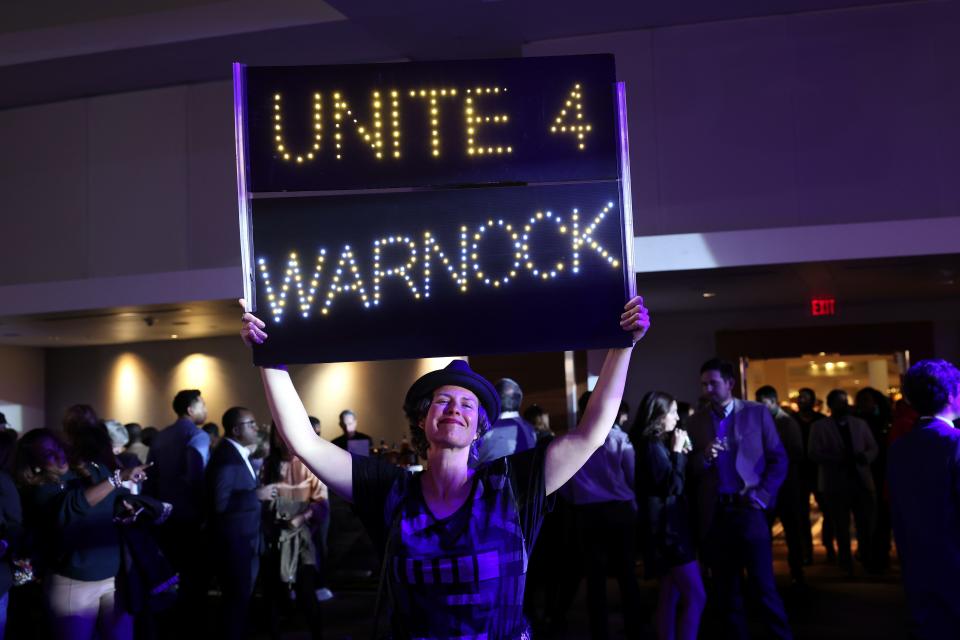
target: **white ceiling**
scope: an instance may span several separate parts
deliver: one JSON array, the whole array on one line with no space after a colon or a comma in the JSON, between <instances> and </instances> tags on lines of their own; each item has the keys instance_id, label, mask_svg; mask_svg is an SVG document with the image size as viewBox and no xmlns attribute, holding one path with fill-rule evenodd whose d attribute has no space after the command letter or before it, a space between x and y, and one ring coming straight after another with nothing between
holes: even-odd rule
<instances>
[{"instance_id":1,"label":"white ceiling","mask_svg":"<svg viewBox=\"0 0 960 640\"><path fill-rule=\"evenodd\" d=\"M187 83L229 79L231 61L239 60L253 65L324 64L410 59L453 59L519 55L523 44L535 41L599 33L810 12L854 9L862 6L904 3L898 0L718 0L591 0L413 0L402 2L382 0L221 0L144 0L137 2L106 0L91 2L8 0L0 4L0 108Z\"/></svg>"}]
</instances>

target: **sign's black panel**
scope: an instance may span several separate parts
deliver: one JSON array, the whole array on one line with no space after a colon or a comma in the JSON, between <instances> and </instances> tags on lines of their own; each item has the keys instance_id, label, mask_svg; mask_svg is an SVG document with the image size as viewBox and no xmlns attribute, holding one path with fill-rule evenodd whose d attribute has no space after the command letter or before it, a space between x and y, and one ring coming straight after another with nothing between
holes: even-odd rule
<instances>
[{"instance_id":1,"label":"sign's black panel","mask_svg":"<svg viewBox=\"0 0 960 640\"><path fill-rule=\"evenodd\" d=\"M618 178L614 61L612 54L523 59L299 67L255 67L246 69L246 110L251 192L314 191L410 187L601 180Z\"/></svg>"},{"instance_id":2,"label":"sign's black panel","mask_svg":"<svg viewBox=\"0 0 960 640\"><path fill-rule=\"evenodd\" d=\"M298 363L435 356L452 354L594 348L628 344L629 338L618 326L625 290L619 183L615 180L582 184L419 191L365 195L255 199L253 205L257 314L266 322L270 340L254 351L257 364Z\"/></svg>"}]
</instances>

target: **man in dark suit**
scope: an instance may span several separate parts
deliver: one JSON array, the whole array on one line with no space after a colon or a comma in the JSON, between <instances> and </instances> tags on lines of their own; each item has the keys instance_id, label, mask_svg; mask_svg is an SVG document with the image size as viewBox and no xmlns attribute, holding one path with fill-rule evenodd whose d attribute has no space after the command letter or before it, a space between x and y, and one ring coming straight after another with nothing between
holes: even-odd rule
<instances>
[{"instance_id":1,"label":"man in dark suit","mask_svg":"<svg viewBox=\"0 0 960 640\"><path fill-rule=\"evenodd\" d=\"M765 511L773 507L780 486L787 475L788 459L769 410L760 404L734 399L732 392L736 381L732 364L713 358L701 367L701 388L709 404L698 411L689 421L688 428L694 446L688 468L694 483L693 496L703 558L713 573L714 592L727 637L749 639L739 578L745 569L758 595L770 637L792 638L782 600L777 592L773 576L771 539Z\"/></svg>"},{"instance_id":2,"label":"man in dark suit","mask_svg":"<svg viewBox=\"0 0 960 640\"><path fill-rule=\"evenodd\" d=\"M533 448L537 441L535 428L520 416L519 411L523 396L521 388L517 382L507 377L496 381L495 388L501 398L501 413L478 441L477 446L480 464L488 462Z\"/></svg>"},{"instance_id":3,"label":"man in dark suit","mask_svg":"<svg viewBox=\"0 0 960 640\"><path fill-rule=\"evenodd\" d=\"M910 404L921 416L913 429L895 441L889 449L887 476L893 528L901 566L914 637L923 639L955 637L960 626L960 481L960 432L952 423L960 417L960 370L942 359L917 362L903 377L903 392Z\"/></svg>"},{"instance_id":4,"label":"man in dark suit","mask_svg":"<svg viewBox=\"0 0 960 640\"><path fill-rule=\"evenodd\" d=\"M258 480L249 459L251 446L258 442L257 423L252 413L243 407L231 407L223 416L224 437L212 454L206 475L209 544L212 552L214 568L221 589L223 618L219 627L224 638L243 638L246 634L248 609L259 567L259 559L263 549L261 530L261 500L269 500L277 494L275 484L258 489Z\"/></svg>"},{"instance_id":5,"label":"man in dark suit","mask_svg":"<svg viewBox=\"0 0 960 640\"><path fill-rule=\"evenodd\" d=\"M181 576L176 608L168 614L157 616L162 636L174 635L178 629L202 615L207 581L202 545L186 542L199 539L203 521L203 487L204 469L209 458L209 436L197 427L206 421L207 409L200 390L179 390L173 401L173 408L177 416L177 421L156 434L151 443L147 461L153 465L144 486L145 494L174 506L170 516L157 532L158 542L164 554Z\"/></svg>"},{"instance_id":6,"label":"man in dark suit","mask_svg":"<svg viewBox=\"0 0 960 640\"><path fill-rule=\"evenodd\" d=\"M777 392L774 387L767 385L759 388L755 393L756 401L767 407L773 417L779 438L787 454L789 463L787 475L778 493L774 509L768 511L771 523L774 517L779 518L783 527L788 551L788 561L791 577L796 585L804 583L803 562L803 545L802 528L810 529L809 518L805 524L802 520L804 512L802 502L806 496L802 485L801 470L805 457L805 445L803 441L801 428L794 418L781 408Z\"/></svg>"},{"instance_id":7,"label":"man in dark suit","mask_svg":"<svg viewBox=\"0 0 960 640\"><path fill-rule=\"evenodd\" d=\"M821 541L827 552L827 562L831 563L836 560L834 541L833 525L817 487L818 464L809 459L809 453L806 449L809 440L812 424L827 417L827 416L816 409L818 402L816 393L812 388L800 388L796 400L798 411L793 415L800 427L805 456L804 462L801 468L801 482L805 492L802 522L811 523L809 501L810 493L814 494L819 508L822 514ZM802 530L805 564L813 564L813 542L811 525Z\"/></svg>"}]
</instances>

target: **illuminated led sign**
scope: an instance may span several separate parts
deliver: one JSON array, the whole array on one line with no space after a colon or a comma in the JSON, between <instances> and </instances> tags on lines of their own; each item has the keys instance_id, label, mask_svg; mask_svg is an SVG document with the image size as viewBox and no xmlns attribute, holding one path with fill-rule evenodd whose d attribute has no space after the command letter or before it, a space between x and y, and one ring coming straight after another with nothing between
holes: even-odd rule
<instances>
[{"instance_id":1,"label":"illuminated led sign","mask_svg":"<svg viewBox=\"0 0 960 640\"><path fill-rule=\"evenodd\" d=\"M611 56L577 56L464 62L351 65L331 67L251 68L245 70L251 192L270 192L501 183L525 183L618 178L616 119L613 108L615 79Z\"/></svg>"},{"instance_id":2,"label":"illuminated led sign","mask_svg":"<svg viewBox=\"0 0 960 640\"><path fill-rule=\"evenodd\" d=\"M437 356L452 353L510 352L610 347L628 340L616 322L632 284L628 248L633 236L625 223L623 119L618 119L612 55L465 62L235 69L238 175L246 294L268 326L270 341L254 350L255 361L263 364Z\"/></svg>"}]
</instances>

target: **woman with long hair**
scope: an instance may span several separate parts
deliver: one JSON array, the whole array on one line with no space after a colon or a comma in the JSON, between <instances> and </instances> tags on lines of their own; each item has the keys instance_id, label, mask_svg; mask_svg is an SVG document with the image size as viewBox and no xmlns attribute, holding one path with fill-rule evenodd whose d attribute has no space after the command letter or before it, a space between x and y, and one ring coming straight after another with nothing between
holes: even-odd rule
<instances>
[{"instance_id":1,"label":"woman with long hair","mask_svg":"<svg viewBox=\"0 0 960 640\"><path fill-rule=\"evenodd\" d=\"M145 478L146 465L120 471L92 461L82 462L80 456L76 467L71 467L67 450L58 436L48 428L28 431L19 442L16 455L16 475L23 496L26 527L32 538L33 569L43 580L57 638L87 640L95 637L117 639L132 638L132 619L116 600L116 577L120 569L120 538L115 522L116 500L127 493L120 484L128 479L138 483ZM79 450L87 453L100 451L105 440L109 451L109 437L94 426L82 425L72 433Z\"/></svg>"},{"instance_id":2,"label":"woman with long hair","mask_svg":"<svg viewBox=\"0 0 960 640\"><path fill-rule=\"evenodd\" d=\"M475 467L470 464L476 441L500 413L500 399L492 384L459 359L419 378L407 392L404 404L414 446L427 461L426 471L412 474L375 458L356 456L316 436L287 371L280 366L260 369L267 399L279 431L292 450L329 488L350 502L380 548L385 550L382 580L388 585L394 638L485 637L495 640L529 639L530 629L522 611L527 563L551 495L571 477L603 443L617 416L633 347L610 350L579 428L526 451ZM643 337L650 322L641 298L635 298L626 305L619 324L633 336L633 345ZM266 341L265 323L245 312L241 336L247 344Z\"/></svg>"},{"instance_id":3,"label":"woman with long hair","mask_svg":"<svg viewBox=\"0 0 960 640\"><path fill-rule=\"evenodd\" d=\"M646 575L660 580L656 625L659 640L695 640L705 602L705 595L689 525L687 506L684 495L687 455L692 447L687 433L677 427L679 419L676 399L665 393L652 390L643 397L630 435L636 449L636 496L639 510L641 539Z\"/></svg>"},{"instance_id":4,"label":"woman with long hair","mask_svg":"<svg viewBox=\"0 0 960 640\"><path fill-rule=\"evenodd\" d=\"M261 472L261 485L276 485L276 497L265 503L265 518L264 527L267 549L261 571L262 579L269 600L271 634L275 638L280 638L280 617L283 601L293 600L306 618L313 639L322 638L322 614L316 595L318 579L313 527L325 517L329 509L327 488L292 452L280 436L275 423L270 430L269 450Z\"/></svg>"}]
</instances>

